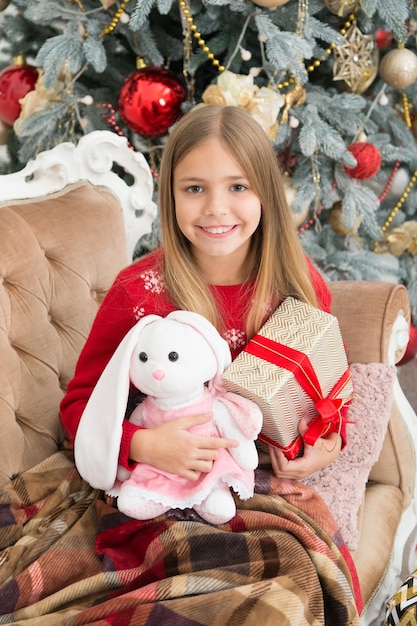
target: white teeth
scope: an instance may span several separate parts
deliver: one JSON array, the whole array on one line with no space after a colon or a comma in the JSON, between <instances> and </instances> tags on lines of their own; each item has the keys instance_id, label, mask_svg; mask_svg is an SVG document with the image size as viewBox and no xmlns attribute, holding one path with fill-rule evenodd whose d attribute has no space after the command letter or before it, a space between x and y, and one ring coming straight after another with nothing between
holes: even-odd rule
<instances>
[{"instance_id":1,"label":"white teeth","mask_svg":"<svg viewBox=\"0 0 417 626\"><path fill-rule=\"evenodd\" d=\"M221 234L229 231L234 227L230 226L228 227L219 227L207 228L209 227L204 228L205 231L211 234Z\"/></svg>"}]
</instances>

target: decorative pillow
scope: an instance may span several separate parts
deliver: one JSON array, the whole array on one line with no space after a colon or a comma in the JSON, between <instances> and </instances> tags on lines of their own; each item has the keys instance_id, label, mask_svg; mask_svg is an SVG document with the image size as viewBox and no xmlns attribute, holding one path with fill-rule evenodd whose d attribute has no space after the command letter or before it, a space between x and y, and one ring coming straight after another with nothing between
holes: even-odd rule
<instances>
[{"instance_id":1,"label":"decorative pillow","mask_svg":"<svg viewBox=\"0 0 417 626\"><path fill-rule=\"evenodd\" d=\"M358 528L357 517L363 498L370 470L377 460L381 451L391 411L393 388L396 372L395 366L378 363L350 364L354 393L348 416L352 424L347 424L347 444L335 461L320 471L306 478L302 481L319 493L330 509L338 525L347 547L353 550L358 547Z\"/></svg>"},{"instance_id":2,"label":"decorative pillow","mask_svg":"<svg viewBox=\"0 0 417 626\"><path fill-rule=\"evenodd\" d=\"M403 626L411 625L416 623L417 599L417 570L415 570L390 599L387 604L386 611L386 626L394 626L403 624Z\"/></svg>"}]
</instances>

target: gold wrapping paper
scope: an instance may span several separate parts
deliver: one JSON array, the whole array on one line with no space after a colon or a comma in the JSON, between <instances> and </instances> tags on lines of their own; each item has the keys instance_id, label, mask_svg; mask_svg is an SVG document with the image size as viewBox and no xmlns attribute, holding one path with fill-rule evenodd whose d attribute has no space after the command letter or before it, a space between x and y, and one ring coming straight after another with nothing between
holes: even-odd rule
<instances>
[{"instance_id":1,"label":"gold wrapping paper","mask_svg":"<svg viewBox=\"0 0 417 626\"><path fill-rule=\"evenodd\" d=\"M346 375L348 364L337 318L310 305L289 297L278 308L244 350L224 373L223 378L228 390L238 393L256 402L263 412L264 422L259 439L275 444L286 451L289 458L293 458L292 451L296 450L299 439L298 425L301 417L306 416L309 421L317 415L316 400L311 397L297 380L295 373L286 368L251 353L251 349L257 352L257 345L263 337L275 342L278 354L281 346L289 347L293 356L292 367L303 372L311 364L320 386L319 395L326 398L341 379L345 380L334 396L346 403L350 399L353 391L349 376Z\"/></svg>"}]
</instances>

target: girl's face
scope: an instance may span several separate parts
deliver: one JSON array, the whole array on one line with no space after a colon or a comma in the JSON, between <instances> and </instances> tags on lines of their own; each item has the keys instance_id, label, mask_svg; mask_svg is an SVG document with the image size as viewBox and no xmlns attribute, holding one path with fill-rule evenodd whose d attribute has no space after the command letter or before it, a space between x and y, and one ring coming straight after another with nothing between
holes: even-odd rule
<instances>
[{"instance_id":1,"label":"girl's face","mask_svg":"<svg viewBox=\"0 0 417 626\"><path fill-rule=\"evenodd\" d=\"M240 166L217 138L210 138L194 148L178 163L173 173L173 188L176 218L181 231L191 244L194 257L207 280L213 284L232 284L241 282L245 276L245 263L252 236L259 224L261 217L261 202L251 187L246 175Z\"/></svg>"}]
</instances>

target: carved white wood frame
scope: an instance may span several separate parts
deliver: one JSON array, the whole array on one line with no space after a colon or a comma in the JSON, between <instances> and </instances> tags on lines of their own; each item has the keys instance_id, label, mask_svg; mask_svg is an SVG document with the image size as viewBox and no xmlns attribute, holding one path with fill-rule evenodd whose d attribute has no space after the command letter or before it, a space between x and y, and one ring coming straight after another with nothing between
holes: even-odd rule
<instances>
[{"instance_id":1,"label":"carved white wood frame","mask_svg":"<svg viewBox=\"0 0 417 626\"><path fill-rule=\"evenodd\" d=\"M41 153L34 159L29 161L23 169L15 173L0 176L0 203L4 204L8 201L35 198L59 191L69 184L82 180L88 180L91 184L107 187L119 198L124 218L127 247L127 259L131 261L135 246L141 236L151 231L152 223L157 213L156 205L153 201L153 178L148 164L143 154L130 149L126 139L110 131L102 130L92 132L82 137L77 145L67 142L60 144L49 150ZM115 162L132 176L133 182L130 186L112 170Z\"/></svg>"}]
</instances>

